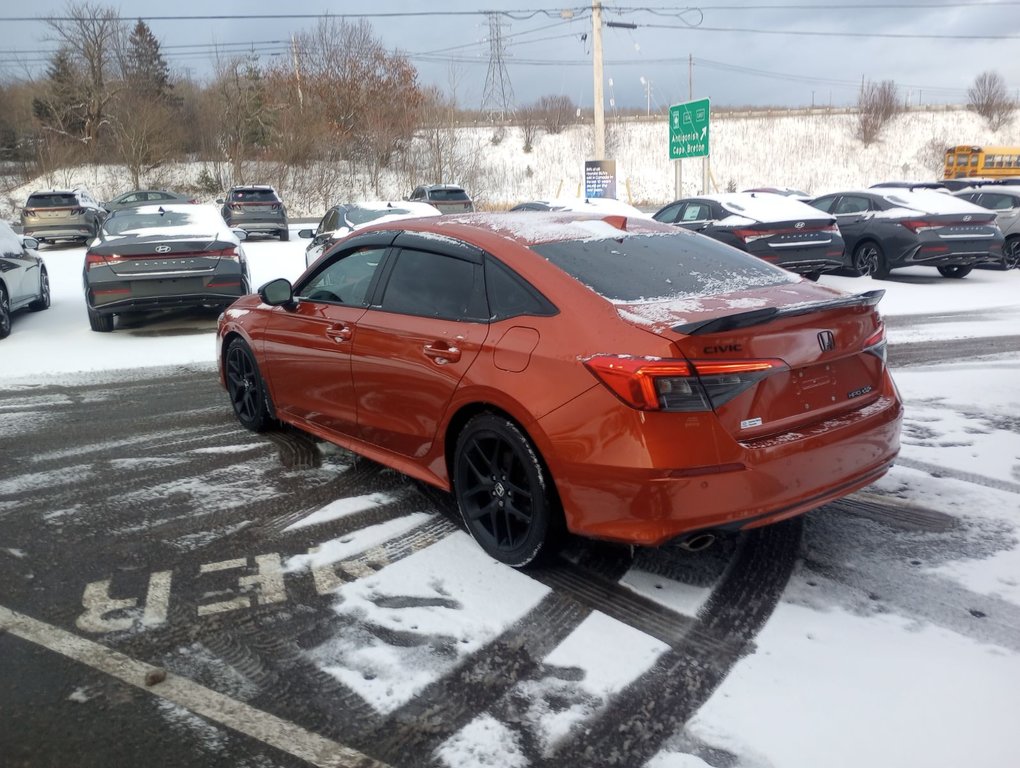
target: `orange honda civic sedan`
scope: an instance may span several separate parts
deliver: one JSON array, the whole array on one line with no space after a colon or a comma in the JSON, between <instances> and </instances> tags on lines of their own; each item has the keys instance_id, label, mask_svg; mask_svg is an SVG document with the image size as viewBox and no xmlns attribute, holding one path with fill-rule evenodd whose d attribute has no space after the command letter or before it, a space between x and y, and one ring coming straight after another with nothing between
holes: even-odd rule
<instances>
[{"instance_id":1,"label":"orange honda civic sedan","mask_svg":"<svg viewBox=\"0 0 1020 768\"><path fill-rule=\"evenodd\" d=\"M886 331L876 307L883 291L849 295L809 281L707 237L645 219L565 213L522 212L435 217L377 225L339 242L293 284L280 278L234 303L221 318L218 330L220 374L239 422L256 432L281 421L453 493L468 530L491 557L520 567L554 551L563 532L645 546L767 524L809 511L881 478L898 454L903 405L886 366Z\"/></svg>"}]
</instances>

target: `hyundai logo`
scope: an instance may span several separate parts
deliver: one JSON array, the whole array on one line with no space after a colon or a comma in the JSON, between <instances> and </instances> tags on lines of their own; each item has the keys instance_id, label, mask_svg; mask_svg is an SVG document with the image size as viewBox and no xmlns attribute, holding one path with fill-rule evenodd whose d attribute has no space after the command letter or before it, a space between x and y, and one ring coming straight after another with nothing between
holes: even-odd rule
<instances>
[{"instance_id":1,"label":"hyundai logo","mask_svg":"<svg viewBox=\"0 0 1020 768\"><path fill-rule=\"evenodd\" d=\"M965 222L967 222L971 221L972 217L971 215L965 215L963 218L964 223Z\"/></svg>"},{"instance_id":2,"label":"hyundai logo","mask_svg":"<svg viewBox=\"0 0 1020 768\"><path fill-rule=\"evenodd\" d=\"M820 348L824 353L835 349L835 340L833 332L830 330L825 330L818 333L817 337Z\"/></svg>"},{"instance_id":3,"label":"hyundai logo","mask_svg":"<svg viewBox=\"0 0 1020 768\"><path fill-rule=\"evenodd\" d=\"M803 221L795 223L795 227L796 229L800 229L804 228L805 224Z\"/></svg>"},{"instance_id":4,"label":"hyundai logo","mask_svg":"<svg viewBox=\"0 0 1020 768\"><path fill-rule=\"evenodd\" d=\"M160 253L166 253L170 251L172 247L165 245L160 245L155 248L155 252Z\"/></svg>"}]
</instances>

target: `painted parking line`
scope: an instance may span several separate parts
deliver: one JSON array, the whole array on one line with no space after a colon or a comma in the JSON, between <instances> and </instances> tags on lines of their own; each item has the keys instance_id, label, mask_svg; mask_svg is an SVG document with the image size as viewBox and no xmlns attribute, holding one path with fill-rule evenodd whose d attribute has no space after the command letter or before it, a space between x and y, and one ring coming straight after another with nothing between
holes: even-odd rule
<instances>
[{"instance_id":1,"label":"painted parking line","mask_svg":"<svg viewBox=\"0 0 1020 768\"><path fill-rule=\"evenodd\" d=\"M56 653L117 678L128 684L185 708L209 720L239 732L316 766L327 768L388 768L387 766L353 749L306 730L290 722L230 698L181 676L167 672L164 680L151 686L146 684L147 677L164 673L160 668L134 659L112 649L4 607L0 605L0 629Z\"/></svg>"}]
</instances>

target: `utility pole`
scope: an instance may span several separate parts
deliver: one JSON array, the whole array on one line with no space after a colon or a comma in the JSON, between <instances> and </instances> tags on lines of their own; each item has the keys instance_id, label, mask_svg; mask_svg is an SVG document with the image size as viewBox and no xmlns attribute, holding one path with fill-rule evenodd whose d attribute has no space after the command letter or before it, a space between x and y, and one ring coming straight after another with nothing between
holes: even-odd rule
<instances>
[{"instance_id":1,"label":"utility pole","mask_svg":"<svg viewBox=\"0 0 1020 768\"><path fill-rule=\"evenodd\" d=\"M509 25L495 13L488 13L490 54L489 64L483 96L481 109L495 121L503 122L514 110L514 96L509 74L505 63L506 45L504 31Z\"/></svg>"},{"instance_id":2,"label":"utility pole","mask_svg":"<svg viewBox=\"0 0 1020 768\"><path fill-rule=\"evenodd\" d=\"M689 101L693 100L693 58L692 54L689 54Z\"/></svg>"},{"instance_id":3,"label":"utility pole","mask_svg":"<svg viewBox=\"0 0 1020 768\"><path fill-rule=\"evenodd\" d=\"M303 111L303 96L301 84L301 76L300 65L297 48L296 37L292 34L291 46L292 48L292 59L295 75L297 87L297 92L299 104L299 111Z\"/></svg>"},{"instance_id":4,"label":"utility pole","mask_svg":"<svg viewBox=\"0 0 1020 768\"><path fill-rule=\"evenodd\" d=\"M605 160L605 123L603 85L602 19L602 0L592 0L592 22L594 101L594 126L595 130L594 143L594 160Z\"/></svg>"}]
</instances>

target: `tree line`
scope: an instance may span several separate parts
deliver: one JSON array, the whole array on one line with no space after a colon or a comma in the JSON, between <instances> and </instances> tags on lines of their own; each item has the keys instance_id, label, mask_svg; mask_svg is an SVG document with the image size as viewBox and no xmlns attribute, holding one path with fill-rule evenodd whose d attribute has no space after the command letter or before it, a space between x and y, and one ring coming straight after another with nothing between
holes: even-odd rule
<instances>
[{"instance_id":1,"label":"tree line","mask_svg":"<svg viewBox=\"0 0 1020 768\"><path fill-rule=\"evenodd\" d=\"M438 88L420 85L416 69L406 57L385 48L368 22L323 18L315 28L293 36L291 55L266 66L255 53L217 59L212 77L204 83L172 73L158 39L144 21L126 22L115 8L89 3L69 4L66 16L48 21L49 37L56 45L43 77L0 83L0 162L22 165L27 176L85 163L116 163L125 165L136 188L146 175L175 159L211 160L213 171L204 173L202 183L210 193L231 183L263 181L268 166L281 178L296 169L311 169L312 173L360 175L378 192L382 170L392 168L438 183L462 177L465 159L455 143L452 129L470 116ZM548 96L520 109L529 121L553 133L564 129L573 119L575 107L568 97ZM337 178L323 179L323 188L336 184ZM530 131L527 152L536 135Z\"/></svg>"}]
</instances>

